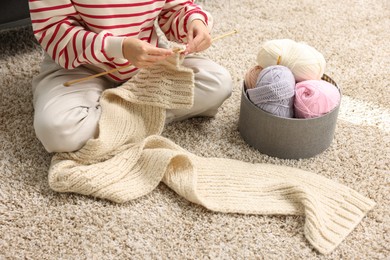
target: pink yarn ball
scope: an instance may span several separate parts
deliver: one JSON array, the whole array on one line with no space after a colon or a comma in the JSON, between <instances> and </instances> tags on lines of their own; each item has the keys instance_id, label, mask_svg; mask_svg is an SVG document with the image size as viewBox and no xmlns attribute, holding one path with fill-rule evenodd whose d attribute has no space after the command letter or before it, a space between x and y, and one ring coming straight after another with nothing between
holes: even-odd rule
<instances>
[{"instance_id":1,"label":"pink yarn ball","mask_svg":"<svg viewBox=\"0 0 390 260\"><path fill-rule=\"evenodd\" d=\"M246 89L250 89L255 88L257 80L258 77L262 69L263 68L257 65L248 70L246 74L245 73L245 78L244 78Z\"/></svg>"},{"instance_id":2,"label":"pink yarn ball","mask_svg":"<svg viewBox=\"0 0 390 260\"><path fill-rule=\"evenodd\" d=\"M321 116L329 112L333 109L339 104L341 96L339 90L332 84L326 81L322 80L306 80L296 84L295 96L294 105L294 112L296 118L312 118Z\"/></svg>"}]
</instances>

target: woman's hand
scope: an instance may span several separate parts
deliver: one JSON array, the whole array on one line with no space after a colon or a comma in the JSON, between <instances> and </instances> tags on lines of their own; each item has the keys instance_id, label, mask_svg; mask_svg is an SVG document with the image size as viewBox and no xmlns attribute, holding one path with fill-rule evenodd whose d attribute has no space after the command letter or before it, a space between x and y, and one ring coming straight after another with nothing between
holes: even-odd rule
<instances>
[{"instance_id":1,"label":"woman's hand","mask_svg":"<svg viewBox=\"0 0 390 260\"><path fill-rule=\"evenodd\" d=\"M185 53L186 54L194 52L199 52L205 50L211 46L211 37L208 30L206 25L200 20L193 20L189 26L187 36L188 40L187 47Z\"/></svg>"},{"instance_id":2,"label":"woman's hand","mask_svg":"<svg viewBox=\"0 0 390 260\"><path fill-rule=\"evenodd\" d=\"M123 42L122 49L124 58L128 60L137 68L144 68L152 66L153 64L157 62L165 59L169 56L173 54L173 51L171 50L155 47L148 43L139 39L127 37Z\"/></svg>"}]
</instances>

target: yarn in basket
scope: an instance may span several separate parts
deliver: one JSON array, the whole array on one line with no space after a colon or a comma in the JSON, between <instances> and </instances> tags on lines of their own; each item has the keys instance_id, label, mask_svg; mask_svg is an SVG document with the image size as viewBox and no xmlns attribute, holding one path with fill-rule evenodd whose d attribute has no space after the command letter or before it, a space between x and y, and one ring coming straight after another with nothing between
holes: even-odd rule
<instances>
[{"instance_id":1,"label":"yarn in basket","mask_svg":"<svg viewBox=\"0 0 390 260\"><path fill-rule=\"evenodd\" d=\"M304 43L297 42L290 39L278 39L272 40L266 42L261 46L257 56L257 64L263 68L274 65L282 65L288 67L294 75L297 82L314 79L317 80L321 79L325 70L326 62L324 56L314 48Z\"/></svg>"},{"instance_id":2,"label":"yarn in basket","mask_svg":"<svg viewBox=\"0 0 390 260\"><path fill-rule=\"evenodd\" d=\"M248 70L245 75L244 80L246 89L250 89L255 87L256 85L257 80L260 73L262 69L263 68L258 65L256 65Z\"/></svg>"},{"instance_id":3,"label":"yarn in basket","mask_svg":"<svg viewBox=\"0 0 390 260\"><path fill-rule=\"evenodd\" d=\"M263 110L280 117L292 118L294 115L294 108L295 80L294 76L290 70L287 67L279 65L269 66L261 71L257 80L255 88L251 89L247 89L248 98L257 106Z\"/></svg>"},{"instance_id":4,"label":"yarn in basket","mask_svg":"<svg viewBox=\"0 0 390 260\"><path fill-rule=\"evenodd\" d=\"M339 105L341 96L339 90L332 84L326 81L322 80L306 80L308 81L303 81L296 84L295 97L294 104L295 118L312 118L321 116L329 112Z\"/></svg>"}]
</instances>

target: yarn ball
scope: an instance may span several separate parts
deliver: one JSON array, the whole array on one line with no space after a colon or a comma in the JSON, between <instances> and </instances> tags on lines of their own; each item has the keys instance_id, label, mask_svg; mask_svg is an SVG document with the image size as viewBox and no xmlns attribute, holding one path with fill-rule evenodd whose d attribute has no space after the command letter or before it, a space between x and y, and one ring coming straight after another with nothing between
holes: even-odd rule
<instances>
[{"instance_id":1,"label":"yarn ball","mask_svg":"<svg viewBox=\"0 0 390 260\"><path fill-rule=\"evenodd\" d=\"M325 70L326 63L323 55L314 48L304 43L296 42L290 39L277 39L275 40L271 40L266 42L261 46L257 56L257 64L263 68L274 65L282 65L288 67L292 72L297 82L305 80L320 80Z\"/></svg>"},{"instance_id":2,"label":"yarn ball","mask_svg":"<svg viewBox=\"0 0 390 260\"><path fill-rule=\"evenodd\" d=\"M295 90L295 79L293 74L286 66L276 65L265 68L261 71L257 80L255 88L251 89L247 89L248 96L252 103L263 110L277 116L291 118L294 112L293 106Z\"/></svg>"},{"instance_id":3,"label":"yarn ball","mask_svg":"<svg viewBox=\"0 0 390 260\"><path fill-rule=\"evenodd\" d=\"M318 117L327 113L334 109L339 104L341 96L339 90L332 84L326 81L322 80L309 80L307 81L303 81L296 84L295 97L294 103L295 117L298 118L311 118Z\"/></svg>"},{"instance_id":4,"label":"yarn ball","mask_svg":"<svg viewBox=\"0 0 390 260\"><path fill-rule=\"evenodd\" d=\"M262 69L263 68L258 65L257 65L249 69L245 75L244 80L246 88L249 89L254 88L256 85L257 79Z\"/></svg>"}]
</instances>

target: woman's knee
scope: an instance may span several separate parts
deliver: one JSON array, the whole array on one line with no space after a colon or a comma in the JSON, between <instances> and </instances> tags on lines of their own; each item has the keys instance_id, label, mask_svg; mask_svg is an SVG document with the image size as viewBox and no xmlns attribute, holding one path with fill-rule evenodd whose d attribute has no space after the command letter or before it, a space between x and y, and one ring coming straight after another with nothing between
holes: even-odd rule
<instances>
[{"instance_id":1,"label":"woman's knee","mask_svg":"<svg viewBox=\"0 0 390 260\"><path fill-rule=\"evenodd\" d=\"M71 152L79 149L90 139L96 137L98 126L98 121L100 117L100 107L96 108L82 107L76 107L66 111L60 111L52 109L48 109L41 111L36 111L34 118L34 127L36 135L48 152Z\"/></svg>"},{"instance_id":2,"label":"woman's knee","mask_svg":"<svg viewBox=\"0 0 390 260\"><path fill-rule=\"evenodd\" d=\"M228 98L231 96L232 92L233 85L232 78L228 70L219 65L214 62L211 67L209 62L208 66L195 70L195 97L196 101L200 101L205 108L209 106L210 109L218 107Z\"/></svg>"},{"instance_id":3,"label":"woman's knee","mask_svg":"<svg viewBox=\"0 0 390 260\"><path fill-rule=\"evenodd\" d=\"M199 93L194 93L203 98L205 98L210 101L215 100L216 103L222 102L230 96L232 92L233 84L232 78L228 70L217 63L207 58L199 56L189 56L184 59L183 65L192 69L194 73L195 85L195 90Z\"/></svg>"},{"instance_id":4,"label":"woman's knee","mask_svg":"<svg viewBox=\"0 0 390 260\"><path fill-rule=\"evenodd\" d=\"M216 98L216 102L221 102L221 103L231 96L232 92L233 85L232 78L228 70L223 67L219 66L219 69L211 72L212 76L210 77L212 82L210 85L210 96L211 94L215 100Z\"/></svg>"},{"instance_id":5,"label":"woman's knee","mask_svg":"<svg viewBox=\"0 0 390 260\"><path fill-rule=\"evenodd\" d=\"M100 116L100 97L103 90L111 86L111 83L102 79L97 79L91 80L83 84L78 84L68 88L64 87L62 83L67 81L75 77L70 71L60 69L57 71L42 71L42 77L38 77L34 84L34 127L37 136L47 151L52 152L69 152L78 150L86 143L88 139L95 137ZM80 68L78 73L85 73Z\"/></svg>"}]
</instances>

